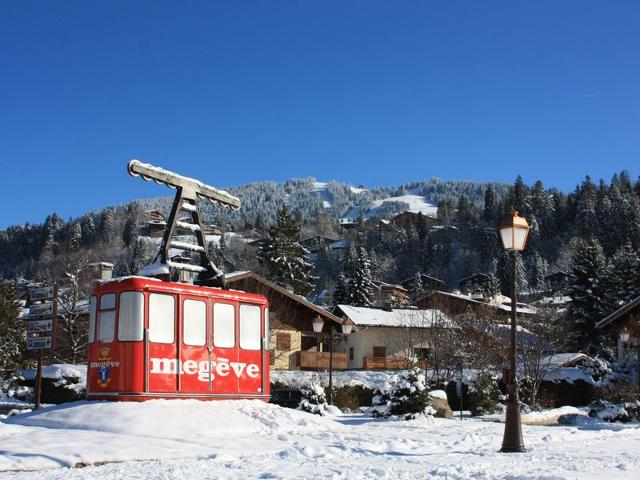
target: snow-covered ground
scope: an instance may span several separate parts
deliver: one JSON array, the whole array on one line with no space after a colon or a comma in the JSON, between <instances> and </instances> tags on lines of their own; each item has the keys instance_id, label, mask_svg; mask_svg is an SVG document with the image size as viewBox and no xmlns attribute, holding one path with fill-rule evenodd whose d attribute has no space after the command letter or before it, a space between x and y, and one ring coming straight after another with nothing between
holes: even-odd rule
<instances>
[{"instance_id":1,"label":"snow-covered ground","mask_svg":"<svg viewBox=\"0 0 640 480\"><path fill-rule=\"evenodd\" d=\"M558 426L523 426L526 454L499 453L503 424L474 419L454 420L425 418L412 421L375 420L361 416L320 417L255 401L200 402L159 400L144 403L77 402L11 417L0 424L0 479L161 478L165 479L200 478L214 479L279 478L390 478L495 479L636 478L640 467L640 424L625 425L591 422L580 427Z\"/></svg>"}]
</instances>

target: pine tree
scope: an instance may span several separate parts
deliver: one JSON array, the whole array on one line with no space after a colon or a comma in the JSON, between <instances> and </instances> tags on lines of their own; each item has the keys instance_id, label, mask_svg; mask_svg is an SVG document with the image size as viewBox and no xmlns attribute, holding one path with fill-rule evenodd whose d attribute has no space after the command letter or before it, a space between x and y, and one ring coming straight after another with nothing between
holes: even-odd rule
<instances>
[{"instance_id":1,"label":"pine tree","mask_svg":"<svg viewBox=\"0 0 640 480\"><path fill-rule=\"evenodd\" d=\"M269 279L299 295L307 295L313 291L313 283L315 279L310 273L313 267L308 261L309 252L299 243L300 237L300 225L292 217L284 206L277 214L276 224L271 229L268 235L268 242L258 250L258 261L269 270Z\"/></svg>"},{"instance_id":2,"label":"pine tree","mask_svg":"<svg viewBox=\"0 0 640 480\"><path fill-rule=\"evenodd\" d=\"M418 270L416 273L412 283L411 283L409 292L412 300L416 301L423 298L426 294L423 283L421 274Z\"/></svg>"},{"instance_id":3,"label":"pine tree","mask_svg":"<svg viewBox=\"0 0 640 480\"><path fill-rule=\"evenodd\" d=\"M568 294L571 298L570 311L572 317L575 343L578 348L585 349L596 346L598 335L594 330L595 323L603 317L603 311L605 303L602 281L605 267L605 258L599 242L594 237L589 240L578 240L571 262L572 281L568 289Z\"/></svg>"},{"instance_id":4,"label":"pine tree","mask_svg":"<svg viewBox=\"0 0 640 480\"><path fill-rule=\"evenodd\" d=\"M486 223L490 225L494 225L498 220L499 210L498 203L494 186L490 183L485 190L484 203L484 208L483 217Z\"/></svg>"},{"instance_id":5,"label":"pine tree","mask_svg":"<svg viewBox=\"0 0 640 480\"><path fill-rule=\"evenodd\" d=\"M68 223L67 243L67 247L69 251L73 252L77 251L80 247L82 239L82 231L80 223L76 221Z\"/></svg>"},{"instance_id":6,"label":"pine tree","mask_svg":"<svg viewBox=\"0 0 640 480\"><path fill-rule=\"evenodd\" d=\"M352 244L346 253L343 262L343 271L338 280L338 284L336 288L339 302L355 306L371 306L374 287L371 270L371 266L367 251L364 247L356 247Z\"/></svg>"},{"instance_id":7,"label":"pine tree","mask_svg":"<svg viewBox=\"0 0 640 480\"><path fill-rule=\"evenodd\" d=\"M491 266L489 272L487 284L484 294L485 299L491 300L497 295L501 293L501 285L500 280L497 273L498 267L498 262L497 258L492 261Z\"/></svg>"},{"instance_id":8,"label":"pine tree","mask_svg":"<svg viewBox=\"0 0 640 480\"><path fill-rule=\"evenodd\" d=\"M518 252L508 252L503 250L498 257L497 273L502 289L503 294L511 297L513 292L511 291L513 282L513 255L516 255L516 287L519 294L525 293L528 289L528 283L526 271L522 257Z\"/></svg>"},{"instance_id":9,"label":"pine tree","mask_svg":"<svg viewBox=\"0 0 640 480\"><path fill-rule=\"evenodd\" d=\"M545 278L547 270L546 262L543 259L536 251L531 258L530 264L531 278L529 284L531 292L542 293L548 290L548 285Z\"/></svg>"},{"instance_id":10,"label":"pine tree","mask_svg":"<svg viewBox=\"0 0 640 480\"><path fill-rule=\"evenodd\" d=\"M456 220L460 223L465 223L471 220L473 215L472 211L472 207L470 203L465 195L461 195L458 202L456 214Z\"/></svg>"},{"instance_id":11,"label":"pine tree","mask_svg":"<svg viewBox=\"0 0 640 480\"><path fill-rule=\"evenodd\" d=\"M333 300L336 305L341 304L351 304L351 299L349 289L349 283L344 273L340 273L337 279L336 285L333 296Z\"/></svg>"},{"instance_id":12,"label":"pine tree","mask_svg":"<svg viewBox=\"0 0 640 480\"><path fill-rule=\"evenodd\" d=\"M8 281L0 278L0 378L6 378L17 371L20 367L22 353L26 339L25 328L21 321L18 318L19 310L17 289L14 282Z\"/></svg>"},{"instance_id":13,"label":"pine tree","mask_svg":"<svg viewBox=\"0 0 640 480\"><path fill-rule=\"evenodd\" d=\"M612 258L607 268L605 289L607 293L607 313L610 313L623 305L640 296L640 259L637 252L633 249L632 244L628 243L616 252Z\"/></svg>"},{"instance_id":14,"label":"pine tree","mask_svg":"<svg viewBox=\"0 0 640 480\"><path fill-rule=\"evenodd\" d=\"M99 231L100 237L103 243L107 244L111 242L116 236L115 226L114 211L110 208L106 208L108 209L103 210L100 217L100 227Z\"/></svg>"},{"instance_id":15,"label":"pine tree","mask_svg":"<svg viewBox=\"0 0 640 480\"><path fill-rule=\"evenodd\" d=\"M96 228L94 219L91 214L87 214L82 217L80 222L82 231L82 238L81 242L83 246L91 245L95 242L96 238Z\"/></svg>"}]
</instances>

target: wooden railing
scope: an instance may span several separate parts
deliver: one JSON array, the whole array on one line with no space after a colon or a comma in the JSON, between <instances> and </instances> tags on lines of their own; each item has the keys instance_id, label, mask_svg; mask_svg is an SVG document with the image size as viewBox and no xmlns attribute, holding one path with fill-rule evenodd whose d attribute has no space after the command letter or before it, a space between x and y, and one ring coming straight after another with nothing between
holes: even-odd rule
<instances>
[{"instance_id":1,"label":"wooden railing","mask_svg":"<svg viewBox=\"0 0 640 480\"><path fill-rule=\"evenodd\" d=\"M407 359L400 357L394 357L390 356L384 357L363 357L363 369L375 370L376 369L403 369L411 367L413 365ZM423 369L427 369L427 363L425 359L420 359L416 366Z\"/></svg>"},{"instance_id":2,"label":"wooden railing","mask_svg":"<svg viewBox=\"0 0 640 480\"><path fill-rule=\"evenodd\" d=\"M329 369L330 357L329 352L303 351L298 352L299 358L298 364L301 369ZM347 354L343 353L333 353L333 357L332 368L338 370L347 368Z\"/></svg>"}]
</instances>

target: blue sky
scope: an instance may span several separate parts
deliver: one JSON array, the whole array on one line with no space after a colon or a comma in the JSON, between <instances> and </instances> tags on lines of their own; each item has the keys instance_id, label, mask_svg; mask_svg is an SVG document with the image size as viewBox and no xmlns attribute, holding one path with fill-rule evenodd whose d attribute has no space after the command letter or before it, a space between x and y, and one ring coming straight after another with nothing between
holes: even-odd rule
<instances>
[{"instance_id":1,"label":"blue sky","mask_svg":"<svg viewBox=\"0 0 640 480\"><path fill-rule=\"evenodd\" d=\"M160 2L125 2L0 2L0 161L4 189L0 227L39 221L54 210L66 219L104 206L171 193L165 188L127 177L125 164L134 157L222 187L256 181L312 176L374 186L432 178L511 182L520 173L529 184L538 179L569 192L586 174L609 179L614 172L627 168L635 179L640 172L640 1L444 1L388 2L368 1Z\"/></svg>"}]
</instances>

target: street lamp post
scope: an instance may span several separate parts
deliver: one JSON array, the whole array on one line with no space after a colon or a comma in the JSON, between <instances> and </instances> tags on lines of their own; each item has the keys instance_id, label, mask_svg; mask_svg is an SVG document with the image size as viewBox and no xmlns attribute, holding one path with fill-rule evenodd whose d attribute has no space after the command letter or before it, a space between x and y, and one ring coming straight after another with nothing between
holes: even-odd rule
<instances>
[{"instance_id":1,"label":"street lamp post","mask_svg":"<svg viewBox=\"0 0 640 480\"><path fill-rule=\"evenodd\" d=\"M332 405L332 391L333 387L332 383L333 365L333 355L334 337L336 334L333 324L330 326L329 339L329 382L327 398L328 404ZM318 315L313 319L312 323L314 332L319 336L321 335L324 324L323 319ZM341 327L342 331L341 335L345 336L351 334L353 327L353 322L348 318L343 321Z\"/></svg>"},{"instance_id":2,"label":"street lamp post","mask_svg":"<svg viewBox=\"0 0 640 480\"><path fill-rule=\"evenodd\" d=\"M520 217L518 212L514 211L511 215L507 215L500 224L499 231L504 249L512 252L513 262L512 281L510 353L510 365L507 386L507 399L506 404L505 427L501 452L524 452L525 449L522 436L516 367L517 325L517 281L516 273L518 252L524 249L530 227L524 217Z\"/></svg>"}]
</instances>

